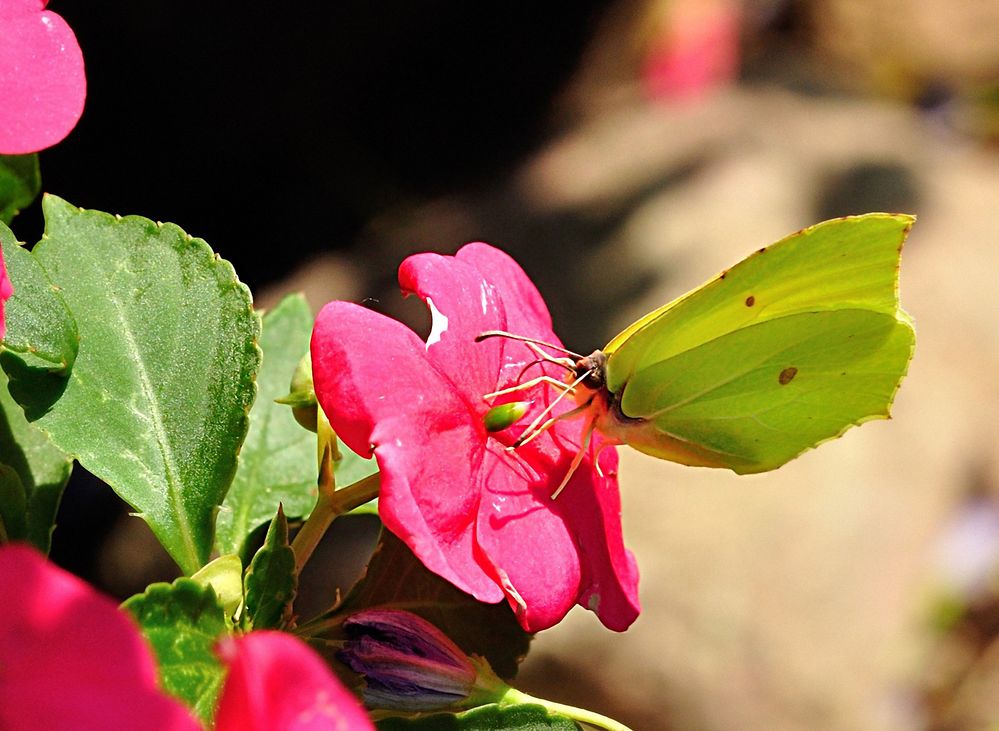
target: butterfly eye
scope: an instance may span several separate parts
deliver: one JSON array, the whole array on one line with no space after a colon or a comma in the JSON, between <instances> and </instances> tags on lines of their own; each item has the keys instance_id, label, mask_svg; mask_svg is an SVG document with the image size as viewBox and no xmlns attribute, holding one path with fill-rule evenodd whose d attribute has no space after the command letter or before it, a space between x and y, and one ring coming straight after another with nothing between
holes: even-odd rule
<instances>
[{"instance_id":1,"label":"butterfly eye","mask_svg":"<svg viewBox=\"0 0 999 731\"><path fill-rule=\"evenodd\" d=\"M520 420L527 412L532 402L528 401L516 401L495 406L489 409L484 416L484 421L485 427L488 432L499 432L511 426Z\"/></svg>"}]
</instances>

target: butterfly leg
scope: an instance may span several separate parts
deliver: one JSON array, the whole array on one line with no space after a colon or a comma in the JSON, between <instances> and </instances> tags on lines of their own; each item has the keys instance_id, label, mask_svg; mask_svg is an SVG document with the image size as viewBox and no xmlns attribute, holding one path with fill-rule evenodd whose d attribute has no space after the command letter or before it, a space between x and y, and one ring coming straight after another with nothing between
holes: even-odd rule
<instances>
[{"instance_id":1,"label":"butterfly leg","mask_svg":"<svg viewBox=\"0 0 999 731\"><path fill-rule=\"evenodd\" d=\"M559 395L543 410L525 430L520 438L514 443L513 447L518 447L532 439L538 434L550 427L551 423L545 422L546 426L539 429L539 426L547 416L562 399L568 394L575 394L575 387L582 383L590 373L586 372L566 387L566 384L561 384L563 389ZM550 422L552 423L559 418L563 418L570 414L578 413L580 409L576 409L563 415Z\"/></svg>"},{"instance_id":2,"label":"butterfly leg","mask_svg":"<svg viewBox=\"0 0 999 731\"><path fill-rule=\"evenodd\" d=\"M577 469L580 465L589 447L595 427L595 415L591 413L587 418L584 427L584 433L581 446L574 457L566 473L561 482L554 492L550 496L554 501L564 489Z\"/></svg>"},{"instance_id":3,"label":"butterfly leg","mask_svg":"<svg viewBox=\"0 0 999 731\"><path fill-rule=\"evenodd\" d=\"M551 363L567 369L574 372L575 361L566 357L554 357L547 353L539 346L531 342L528 342L524 344L542 361Z\"/></svg>"},{"instance_id":4,"label":"butterfly leg","mask_svg":"<svg viewBox=\"0 0 999 731\"><path fill-rule=\"evenodd\" d=\"M567 384L550 376L540 376L529 381L520 384L483 395L483 399L488 401L496 397L529 389L537 385L544 383L552 386L564 393L569 392L574 393L574 385Z\"/></svg>"},{"instance_id":5,"label":"butterfly leg","mask_svg":"<svg viewBox=\"0 0 999 731\"><path fill-rule=\"evenodd\" d=\"M524 431L520 438L512 445L506 448L509 451L513 451L527 443L546 431L557 422L561 420L574 417L590 408L590 403L588 402L558 416L550 418L543 423L535 427L530 427Z\"/></svg>"},{"instance_id":6,"label":"butterfly leg","mask_svg":"<svg viewBox=\"0 0 999 731\"><path fill-rule=\"evenodd\" d=\"M605 448L614 446L616 442L607 439L601 443L594 456L593 460L593 464L598 474L602 479L605 475L599 463L599 459L600 455Z\"/></svg>"}]
</instances>

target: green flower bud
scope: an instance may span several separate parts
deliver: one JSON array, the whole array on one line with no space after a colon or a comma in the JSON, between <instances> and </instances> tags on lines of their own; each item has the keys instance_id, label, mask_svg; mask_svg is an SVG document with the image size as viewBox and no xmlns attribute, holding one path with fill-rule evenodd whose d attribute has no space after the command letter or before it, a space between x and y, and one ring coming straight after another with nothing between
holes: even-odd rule
<instances>
[{"instance_id":1,"label":"green flower bud","mask_svg":"<svg viewBox=\"0 0 999 731\"><path fill-rule=\"evenodd\" d=\"M314 390L312 369L311 354L307 353L300 361L293 375L290 386L290 393L283 397L275 400L279 404L291 405L293 416L299 424L310 431L317 432L318 404Z\"/></svg>"}]
</instances>

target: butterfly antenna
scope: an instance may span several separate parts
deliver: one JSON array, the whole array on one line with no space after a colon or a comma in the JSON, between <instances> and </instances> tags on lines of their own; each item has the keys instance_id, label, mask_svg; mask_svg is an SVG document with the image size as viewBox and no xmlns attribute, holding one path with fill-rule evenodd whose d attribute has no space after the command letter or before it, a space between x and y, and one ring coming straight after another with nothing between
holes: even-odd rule
<instances>
[{"instance_id":1,"label":"butterfly antenna","mask_svg":"<svg viewBox=\"0 0 999 731\"><path fill-rule=\"evenodd\" d=\"M580 465L589 447L595 427L595 415L591 413L587 418L584 428L583 440L566 473L559 485L550 497L553 501L558 497L567 485L573 475Z\"/></svg>"},{"instance_id":2,"label":"butterfly antenna","mask_svg":"<svg viewBox=\"0 0 999 731\"><path fill-rule=\"evenodd\" d=\"M545 361L542 359L538 358L532 361L524 366L518 375L515 381L519 383L524 377L529 369Z\"/></svg>"},{"instance_id":3,"label":"butterfly antenna","mask_svg":"<svg viewBox=\"0 0 999 731\"><path fill-rule=\"evenodd\" d=\"M575 372L575 361L570 358L565 357L561 358L557 358L545 352L536 343L526 342L526 346L537 355L539 360L534 362L548 362L563 368L571 372Z\"/></svg>"},{"instance_id":4,"label":"butterfly antenna","mask_svg":"<svg viewBox=\"0 0 999 731\"><path fill-rule=\"evenodd\" d=\"M563 353L573 358L578 359L584 357L561 346L556 345L537 339L513 334L505 331L495 330L489 330L481 333L475 337L475 342L480 342L489 338L498 337L502 337L526 343L531 343L537 345L546 347Z\"/></svg>"},{"instance_id":5,"label":"butterfly antenna","mask_svg":"<svg viewBox=\"0 0 999 731\"><path fill-rule=\"evenodd\" d=\"M573 392L573 386L558 380L550 376L543 375L526 382L516 384L517 385L485 394L482 398L488 402L497 397L508 394L527 390L542 383L547 384L563 392Z\"/></svg>"}]
</instances>

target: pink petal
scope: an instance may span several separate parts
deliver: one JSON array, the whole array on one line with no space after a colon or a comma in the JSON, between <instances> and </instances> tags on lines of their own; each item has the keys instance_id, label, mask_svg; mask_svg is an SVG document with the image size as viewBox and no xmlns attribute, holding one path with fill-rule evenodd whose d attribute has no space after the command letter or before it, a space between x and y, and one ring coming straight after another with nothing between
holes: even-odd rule
<instances>
[{"instance_id":1,"label":"pink petal","mask_svg":"<svg viewBox=\"0 0 999 731\"><path fill-rule=\"evenodd\" d=\"M483 601L496 602L503 597L497 586L478 564L473 554L474 517L478 507L478 493L473 487L476 465L469 461L473 448L484 440L484 430L447 378L428 360L424 343L407 327L380 314L349 303L330 302L318 314L312 338L313 373L317 397L337 433L351 449L365 456L376 455L381 469L380 514L386 527L402 539L428 568Z\"/></svg>"},{"instance_id":2,"label":"pink petal","mask_svg":"<svg viewBox=\"0 0 999 731\"><path fill-rule=\"evenodd\" d=\"M552 330L551 316L540 293L518 264L506 253L487 244L475 242L463 246L454 257L459 261L470 264L501 293L505 304L506 328L516 334L540 339L558 345L562 345Z\"/></svg>"},{"instance_id":3,"label":"pink petal","mask_svg":"<svg viewBox=\"0 0 999 731\"><path fill-rule=\"evenodd\" d=\"M546 435L517 451L524 459L551 477L526 490L505 484L503 479L516 473L495 469L483 483L476 541L494 568L525 629L535 632L558 624L575 602L595 612L605 625L622 632L637 618L640 608L637 592L638 574L634 558L624 547L620 519L620 498L616 480L617 456L613 447L601 451L602 478L584 461L557 500L549 498L554 488L560 482L578 448L580 421L558 423L560 449L554 449L554 442ZM597 436L589 454L594 455L602 442Z\"/></svg>"},{"instance_id":4,"label":"pink petal","mask_svg":"<svg viewBox=\"0 0 999 731\"><path fill-rule=\"evenodd\" d=\"M0 97L3 101L4 112L0 116L0 154L23 154L37 151L58 143L73 129L82 114L86 93L86 81L82 54L73 31L59 15L43 9L45 3L38 0L0 0L0 30L2 34L0 45Z\"/></svg>"},{"instance_id":5,"label":"pink petal","mask_svg":"<svg viewBox=\"0 0 999 731\"><path fill-rule=\"evenodd\" d=\"M374 731L374 726L357 700L335 677L319 656L304 643L290 634L273 631L258 631L242 637L223 640L219 646L219 655L229 668L216 715L215 731Z\"/></svg>"},{"instance_id":6,"label":"pink petal","mask_svg":"<svg viewBox=\"0 0 999 731\"><path fill-rule=\"evenodd\" d=\"M33 549L19 545L0 547L0 583L5 595L0 607L0 728L28 731L77 731L89 729L126 729L166 731L190 731L201 728L181 704L158 691L155 664L150 651L131 619L112 602L75 577L48 562Z\"/></svg>"},{"instance_id":7,"label":"pink petal","mask_svg":"<svg viewBox=\"0 0 999 731\"><path fill-rule=\"evenodd\" d=\"M536 632L557 624L577 601L582 570L576 543L567 524L560 515L560 506L550 498L553 487L549 480L539 481L534 489L528 489L516 472L503 465L502 461L516 458L507 455L495 456L490 452L480 485L482 499L477 521L476 541L497 582L502 587L522 626L529 632Z\"/></svg>"},{"instance_id":8,"label":"pink petal","mask_svg":"<svg viewBox=\"0 0 999 731\"><path fill-rule=\"evenodd\" d=\"M505 328L507 320L500 295L492 284L484 280L478 269L448 256L426 253L408 257L399 268L399 281L405 294L415 293L426 302L435 321L426 345L428 358L439 364L460 393L467 397L472 394L483 395L495 389L499 373L501 352L505 344L503 340L496 339L475 343L476 336L489 329Z\"/></svg>"},{"instance_id":9,"label":"pink petal","mask_svg":"<svg viewBox=\"0 0 999 731\"><path fill-rule=\"evenodd\" d=\"M476 343L475 337L487 330L503 330L517 335L535 338L556 345L562 345L551 329L551 317L539 292L517 263L506 253L485 243L471 243L462 247L453 257L427 253L408 257L400 267L399 278L404 293L417 295L447 320L447 329L437 343L432 332L428 348L429 358L440 364L463 393L486 394L516 377L524 363L526 351L521 343L499 338ZM503 365L514 363L518 372L504 373Z\"/></svg>"},{"instance_id":10,"label":"pink petal","mask_svg":"<svg viewBox=\"0 0 999 731\"><path fill-rule=\"evenodd\" d=\"M578 603L597 614L605 626L616 631L624 631L637 619L640 609L638 594L638 567L633 555L624 546L621 522L621 502L617 482L618 457L614 448L606 448L598 452L603 478L593 471L578 471L558 499L562 513L577 539L580 552L580 561L584 569ZM595 437L596 444L590 447L594 454L600 448L600 440Z\"/></svg>"}]
</instances>

